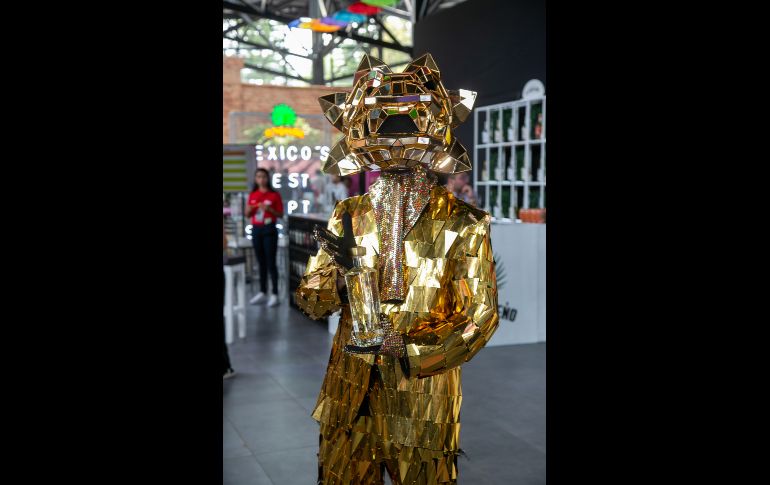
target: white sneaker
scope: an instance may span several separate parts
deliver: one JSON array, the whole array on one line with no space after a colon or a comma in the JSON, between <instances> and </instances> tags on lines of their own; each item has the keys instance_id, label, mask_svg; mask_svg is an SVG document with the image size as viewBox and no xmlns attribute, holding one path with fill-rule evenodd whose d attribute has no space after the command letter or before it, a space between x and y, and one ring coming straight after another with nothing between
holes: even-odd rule
<instances>
[{"instance_id":1,"label":"white sneaker","mask_svg":"<svg viewBox=\"0 0 770 485\"><path fill-rule=\"evenodd\" d=\"M271 307L279 304L279 301L277 295L273 294L271 294L268 301L267 305Z\"/></svg>"},{"instance_id":2,"label":"white sneaker","mask_svg":"<svg viewBox=\"0 0 770 485\"><path fill-rule=\"evenodd\" d=\"M250 304L259 304L264 303L267 298L267 297L264 292L260 292L255 295L250 301Z\"/></svg>"}]
</instances>

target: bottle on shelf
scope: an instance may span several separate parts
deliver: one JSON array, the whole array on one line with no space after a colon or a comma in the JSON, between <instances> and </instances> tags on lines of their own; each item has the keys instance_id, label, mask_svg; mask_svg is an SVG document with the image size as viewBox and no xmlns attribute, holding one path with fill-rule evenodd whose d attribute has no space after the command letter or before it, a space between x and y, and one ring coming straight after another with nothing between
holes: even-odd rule
<instances>
[{"instance_id":1,"label":"bottle on shelf","mask_svg":"<svg viewBox=\"0 0 770 485\"><path fill-rule=\"evenodd\" d=\"M534 133L534 135L536 139L540 139L542 134L542 112L537 114L537 122L535 126Z\"/></svg>"},{"instance_id":2,"label":"bottle on shelf","mask_svg":"<svg viewBox=\"0 0 770 485\"><path fill-rule=\"evenodd\" d=\"M353 256L354 266L345 275L345 279L348 290L348 295L353 323L352 327L351 344L360 347L368 347L383 344L384 330L380 323L380 303L378 285L378 274L376 269L366 266L364 259L366 248L361 246L356 246L349 253Z\"/></svg>"},{"instance_id":3,"label":"bottle on shelf","mask_svg":"<svg viewBox=\"0 0 770 485\"><path fill-rule=\"evenodd\" d=\"M484 144L488 144L489 142L489 120L485 120L484 127L481 134L482 142Z\"/></svg>"},{"instance_id":4,"label":"bottle on shelf","mask_svg":"<svg viewBox=\"0 0 770 485\"><path fill-rule=\"evenodd\" d=\"M495 143L498 141L496 137L497 132L496 127L496 119L490 119L490 125L489 129L490 135L490 143Z\"/></svg>"},{"instance_id":5,"label":"bottle on shelf","mask_svg":"<svg viewBox=\"0 0 770 485\"><path fill-rule=\"evenodd\" d=\"M488 173L491 180L496 180L497 169L497 150L492 150L490 154L490 161Z\"/></svg>"},{"instance_id":6,"label":"bottle on shelf","mask_svg":"<svg viewBox=\"0 0 770 485\"><path fill-rule=\"evenodd\" d=\"M503 218L508 218L510 214L510 208L511 202L512 192L510 187L503 187L502 195L501 199L502 209L502 214Z\"/></svg>"},{"instance_id":7,"label":"bottle on shelf","mask_svg":"<svg viewBox=\"0 0 770 485\"><path fill-rule=\"evenodd\" d=\"M503 132L502 127L502 113L500 113L496 121L496 128L494 132L494 142L500 142L504 141L502 137Z\"/></svg>"},{"instance_id":8,"label":"bottle on shelf","mask_svg":"<svg viewBox=\"0 0 770 485\"><path fill-rule=\"evenodd\" d=\"M513 120L513 113L511 108L504 108L503 111L504 117L503 130L506 135L506 139L503 141L509 142L513 142L513 130L512 126Z\"/></svg>"}]
</instances>

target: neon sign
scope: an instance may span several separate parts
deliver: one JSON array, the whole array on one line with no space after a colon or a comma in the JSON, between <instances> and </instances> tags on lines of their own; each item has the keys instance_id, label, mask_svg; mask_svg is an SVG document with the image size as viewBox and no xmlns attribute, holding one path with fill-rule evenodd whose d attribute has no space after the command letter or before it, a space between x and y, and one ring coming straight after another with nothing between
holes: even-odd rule
<instances>
[{"instance_id":1,"label":"neon sign","mask_svg":"<svg viewBox=\"0 0 770 485\"><path fill-rule=\"evenodd\" d=\"M268 160L295 161L301 158L306 161L313 158L314 150L321 161L326 161L331 147L323 145L315 146L303 146L289 145L271 146L255 145L256 155L256 161ZM265 151L267 151L267 155L265 157Z\"/></svg>"},{"instance_id":2,"label":"neon sign","mask_svg":"<svg viewBox=\"0 0 770 485\"><path fill-rule=\"evenodd\" d=\"M301 128L293 126L297 120L296 112L288 104L282 103L275 106L271 114L271 119L274 127L265 129L263 134L267 138L279 137L284 136L289 136L297 138L304 138L305 134Z\"/></svg>"},{"instance_id":3,"label":"neon sign","mask_svg":"<svg viewBox=\"0 0 770 485\"><path fill-rule=\"evenodd\" d=\"M325 145L302 145L284 144L279 142L275 145L266 144L255 145L255 158L257 162L269 161L284 162L308 161L317 159L323 162L327 160L330 152L330 147ZM274 106L271 115L272 127L265 129L263 133L265 138L289 137L304 139L306 134L303 129L298 126L298 118L294 110L288 105L284 103ZM272 186L277 189L281 189L283 184L292 189L308 189L310 174L298 172L284 173L272 173ZM307 214L313 201L304 199L289 199L287 203L287 213L291 214L299 210ZM296 164L292 163L284 164L287 170L291 170L300 165L306 171L308 165L300 162ZM310 137L313 138L314 129L310 128Z\"/></svg>"},{"instance_id":4,"label":"neon sign","mask_svg":"<svg viewBox=\"0 0 770 485\"><path fill-rule=\"evenodd\" d=\"M293 127L275 127L271 128L267 128L264 132L264 135L266 138L270 138L282 136L291 136L297 138L304 138L305 134L303 130L299 128Z\"/></svg>"},{"instance_id":5,"label":"neon sign","mask_svg":"<svg viewBox=\"0 0 770 485\"><path fill-rule=\"evenodd\" d=\"M288 188L298 188L301 183L302 188L307 188L310 175L305 173L288 173ZM281 188L282 178L282 174L278 173L274 173L272 176L272 184L274 188ZM299 180L301 177L301 182Z\"/></svg>"}]
</instances>

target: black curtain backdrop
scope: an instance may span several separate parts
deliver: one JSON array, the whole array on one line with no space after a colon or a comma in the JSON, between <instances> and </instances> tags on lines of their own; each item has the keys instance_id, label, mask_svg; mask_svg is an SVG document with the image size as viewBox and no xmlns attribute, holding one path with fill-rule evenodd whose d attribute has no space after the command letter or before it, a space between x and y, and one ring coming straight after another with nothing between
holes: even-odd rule
<instances>
[{"instance_id":1,"label":"black curtain backdrop","mask_svg":"<svg viewBox=\"0 0 770 485\"><path fill-rule=\"evenodd\" d=\"M544 0L468 0L459 5L433 14L418 22L414 31L414 58L430 52L441 70L443 84L448 89L468 89L478 92L476 106L483 106L519 99L525 83L534 78L541 80L548 90L546 75L546 17ZM473 158L473 114L459 129L455 133Z\"/></svg>"}]
</instances>

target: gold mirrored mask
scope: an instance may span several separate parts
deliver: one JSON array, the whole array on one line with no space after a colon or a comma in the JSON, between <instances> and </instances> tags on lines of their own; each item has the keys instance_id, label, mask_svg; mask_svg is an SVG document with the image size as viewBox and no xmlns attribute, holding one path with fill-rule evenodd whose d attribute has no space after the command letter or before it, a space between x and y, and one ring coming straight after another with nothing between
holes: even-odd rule
<instances>
[{"instance_id":1,"label":"gold mirrored mask","mask_svg":"<svg viewBox=\"0 0 770 485\"><path fill-rule=\"evenodd\" d=\"M334 93L318 98L325 116L336 128L343 132L343 136L332 148L322 168L324 172L336 175L348 175L363 171L413 167L420 164L436 172L453 173L471 170L470 160L465 149L451 131L468 118L476 98L476 92L465 90L446 90L440 81L440 71L429 53L411 62L401 73L395 73L381 60L365 55L358 67L351 92Z\"/></svg>"}]
</instances>

